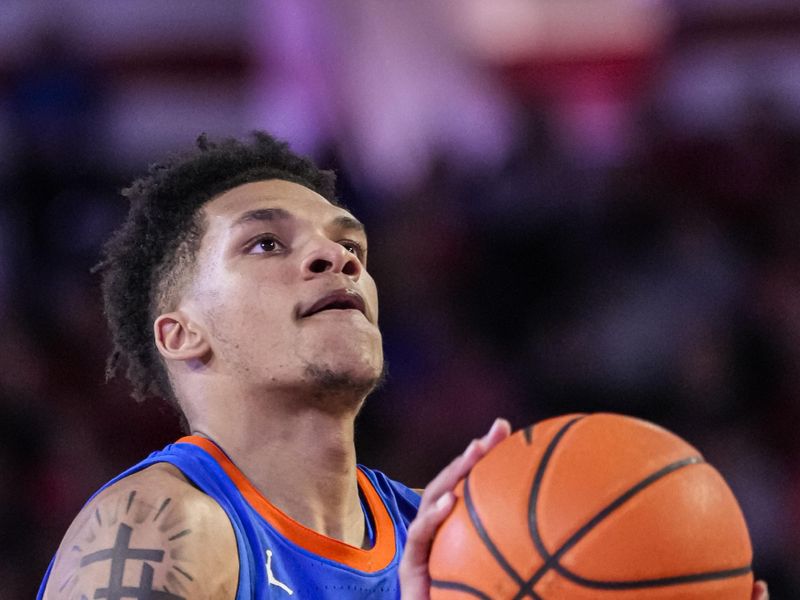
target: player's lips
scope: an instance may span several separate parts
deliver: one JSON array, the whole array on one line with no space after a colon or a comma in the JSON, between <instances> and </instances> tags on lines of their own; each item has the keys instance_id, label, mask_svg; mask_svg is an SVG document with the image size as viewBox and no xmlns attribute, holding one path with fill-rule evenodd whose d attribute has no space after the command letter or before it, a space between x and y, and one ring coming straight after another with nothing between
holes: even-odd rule
<instances>
[{"instance_id":1,"label":"player's lips","mask_svg":"<svg viewBox=\"0 0 800 600\"><path fill-rule=\"evenodd\" d=\"M299 314L300 318L308 317L326 310L357 310L366 316L366 310L364 298L357 291L350 289L340 289L330 292L322 297L309 306L300 309Z\"/></svg>"}]
</instances>

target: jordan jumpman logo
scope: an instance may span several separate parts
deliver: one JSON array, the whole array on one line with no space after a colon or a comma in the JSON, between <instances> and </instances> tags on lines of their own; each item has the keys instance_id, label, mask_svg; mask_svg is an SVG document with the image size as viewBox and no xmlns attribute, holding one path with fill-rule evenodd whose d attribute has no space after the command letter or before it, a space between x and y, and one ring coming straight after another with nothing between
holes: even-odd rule
<instances>
[{"instance_id":1,"label":"jordan jumpman logo","mask_svg":"<svg viewBox=\"0 0 800 600\"><path fill-rule=\"evenodd\" d=\"M280 588L290 595L293 595L293 591L285 584L276 579L272 571L271 563L272 561L272 551L268 549L266 551L267 560L266 565L268 581L268 584L276 586Z\"/></svg>"}]
</instances>

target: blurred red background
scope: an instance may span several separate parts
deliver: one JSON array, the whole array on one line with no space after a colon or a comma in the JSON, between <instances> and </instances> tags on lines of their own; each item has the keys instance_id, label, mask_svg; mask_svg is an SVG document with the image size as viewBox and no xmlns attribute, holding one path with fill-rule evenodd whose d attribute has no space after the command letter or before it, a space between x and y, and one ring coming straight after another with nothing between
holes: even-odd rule
<instances>
[{"instance_id":1,"label":"blurred red background","mask_svg":"<svg viewBox=\"0 0 800 600\"><path fill-rule=\"evenodd\" d=\"M389 380L369 401L358 423L360 461L420 487L499 414L518 427L555 414L579 411L617 411L652 419L684 436L723 472L741 501L754 540L756 573L769 581L774 598L789 598L800 586L800 441L800 21L794 1L518 0L370 3L353 0L127 2L122 0L5 0L0 7L0 527L0 598L30 598L69 522L93 490L127 466L180 435L176 420L155 401L137 406L123 381L103 382L108 344L96 277L89 274L103 241L126 213L118 190L168 151L188 149L197 135L239 136L265 128L339 173L340 196L369 227L372 270L379 284Z\"/></svg>"}]
</instances>

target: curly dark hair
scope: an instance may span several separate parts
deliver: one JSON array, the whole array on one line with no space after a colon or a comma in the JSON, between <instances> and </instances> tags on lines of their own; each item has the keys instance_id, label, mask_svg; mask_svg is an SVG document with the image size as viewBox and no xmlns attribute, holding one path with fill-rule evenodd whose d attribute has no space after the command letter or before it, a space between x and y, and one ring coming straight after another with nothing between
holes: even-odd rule
<instances>
[{"instance_id":1,"label":"curly dark hair","mask_svg":"<svg viewBox=\"0 0 800 600\"><path fill-rule=\"evenodd\" d=\"M310 159L292 153L287 144L263 132L254 132L250 141L227 139L217 144L209 142L205 134L198 137L195 152L170 157L165 163L151 166L147 175L134 181L122 194L130 201L129 213L121 226L106 243L102 260L94 269L103 272L102 288L106 315L114 344L106 368L106 379L113 378L121 361L127 364L126 374L133 387L132 396L139 402L152 395L166 399L183 419L183 413L173 389L164 363L155 346L152 329L153 320L176 301L182 285L191 274L206 226L202 208L204 204L225 191L249 182L272 179L281 179L300 184L318 193L338 206L334 193L335 177L333 172L318 169Z\"/></svg>"}]
</instances>

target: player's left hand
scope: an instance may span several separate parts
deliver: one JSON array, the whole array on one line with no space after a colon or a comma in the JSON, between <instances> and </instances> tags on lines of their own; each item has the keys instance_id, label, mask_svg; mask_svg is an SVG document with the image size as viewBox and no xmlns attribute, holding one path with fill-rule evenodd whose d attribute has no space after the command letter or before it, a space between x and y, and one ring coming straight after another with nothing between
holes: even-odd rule
<instances>
[{"instance_id":1,"label":"player's left hand","mask_svg":"<svg viewBox=\"0 0 800 600\"><path fill-rule=\"evenodd\" d=\"M454 460L431 481L424 491L417 516L410 526L406 545L399 569L399 574L402 600L430 600L430 577L428 569L428 560L435 532L453 508L455 498L453 490L458 482L465 477L472 467L495 446L510 435L511 429L509 422L503 419L497 419L484 437L472 441L463 454ZM759 597L755 600L765 600Z\"/></svg>"},{"instance_id":2,"label":"player's left hand","mask_svg":"<svg viewBox=\"0 0 800 600\"><path fill-rule=\"evenodd\" d=\"M766 582L762 581L757 581L754 585L752 596L752 600L769 600L769 596Z\"/></svg>"}]
</instances>

